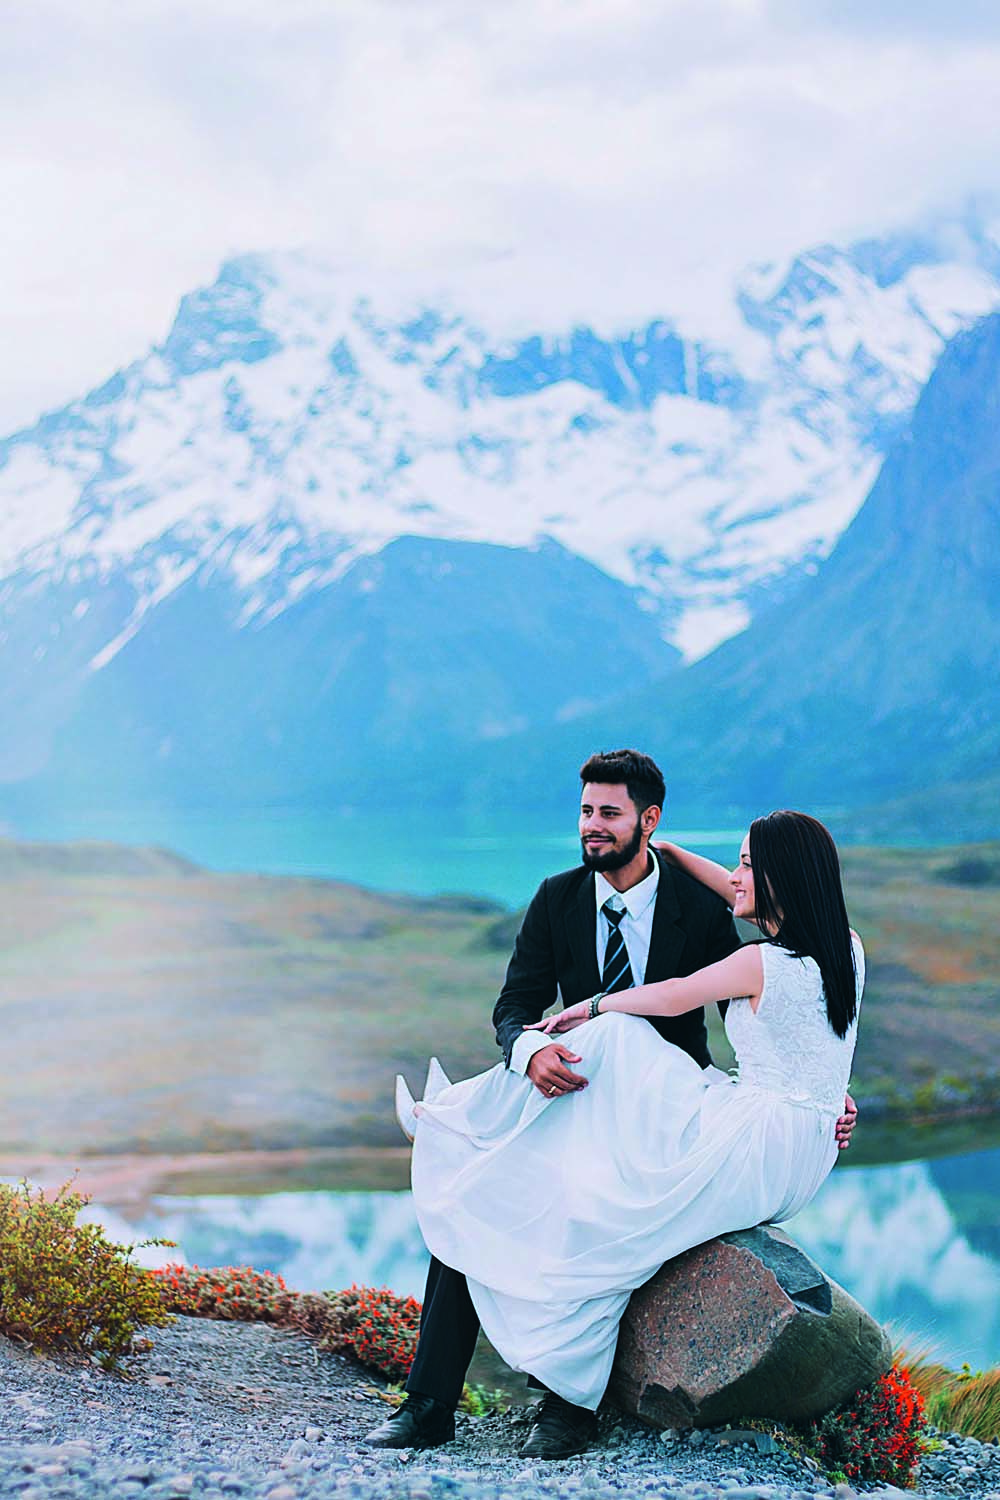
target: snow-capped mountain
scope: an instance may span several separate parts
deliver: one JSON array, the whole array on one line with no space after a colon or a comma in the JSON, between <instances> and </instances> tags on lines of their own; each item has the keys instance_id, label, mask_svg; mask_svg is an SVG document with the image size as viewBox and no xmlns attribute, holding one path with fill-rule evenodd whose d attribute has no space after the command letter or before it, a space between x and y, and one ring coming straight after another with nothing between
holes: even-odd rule
<instances>
[{"instance_id":1,"label":"snow-capped mountain","mask_svg":"<svg viewBox=\"0 0 1000 1500\"><path fill-rule=\"evenodd\" d=\"M561 724L605 731L608 704L637 706L615 724L655 725L665 677L713 806L719 799L712 766L700 756L705 690L721 712L733 685L755 671L757 645L678 671L679 650L695 657L819 570L854 517L886 453L907 430L919 392L949 337L1000 304L998 239L977 224L799 255L789 266L754 269L736 290L733 338L710 344L662 313L632 331L514 328L453 276L448 289L370 283L305 255L247 256L226 265L214 285L185 298L165 343L85 397L0 444L0 681L10 727L0 746L3 811L29 830L17 807L78 806L96 794L121 806L340 800L347 780L361 806L376 784L400 796L484 799L470 772L484 746L518 735L523 770ZM823 625L781 701L826 702ZM924 422L919 449L933 474L935 445L952 435ZM802 752L828 784L834 745ZM869 782L881 792L882 756L894 756L898 734L871 763ZM868 659L874 652L853 618L849 638ZM816 606L826 623L830 612L831 583ZM934 616L947 635L947 599ZM957 750L946 775L963 771ZM983 421L969 406L970 434ZM940 515L933 536L951 535Z\"/></svg>"},{"instance_id":2,"label":"snow-capped mountain","mask_svg":"<svg viewBox=\"0 0 1000 1500\"><path fill-rule=\"evenodd\" d=\"M1000 836L997 768L1000 763L1000 613L996 605L1000 532L1000 312L955 335L942 355L860 509L830 555L795 592L764 609L747 630L663 681L655 692L637 681L597 713L586 711L550 731L537 748L512 740L503 749L508 794L518 795L512 776L543 785L546 765L575 764L613 722L620 742L663 745L671 760L673 805L733 812L733 824L775 805L809 807L852 834L971 840ZM501 764L484 746L478 757L480 774L501 775Z\"/></svg>"},{"instance_id":3,"label":"snow-capped mountain","mask_svg":"<svg viewBox=\"0 0 1000 1500\"><path fill-rule=\"evenodd\" d=\"M733 339L725 348L694 337L665 303L644 326L614 333L589 327L512 330L498 314L475 316L464 307L461 275L447 286L382 284L305 255L246 255L225 265L214 285L185 297L166 342L80 400L0 444L0 568L4 574L64 579L120 576L135 599L89 660L99 671L187 579L210 575L231 581L238 623L265 620L341 576L353 561L403 534L527 547L548 536L644 594L668 640L693 657L745 626L760 589L825 557L855 512L948 337L1000 303L1000 247L983 226L949 226L935 234L811 250L785 266L754 269L737 289Z\"/></svg>"}]
</instances>

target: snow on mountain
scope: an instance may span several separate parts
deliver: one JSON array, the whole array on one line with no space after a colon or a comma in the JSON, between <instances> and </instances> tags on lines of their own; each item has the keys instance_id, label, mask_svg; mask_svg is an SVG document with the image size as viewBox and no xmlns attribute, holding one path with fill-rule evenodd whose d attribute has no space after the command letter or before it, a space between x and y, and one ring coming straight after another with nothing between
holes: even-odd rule
<instances>
[{"instance_id":1,"label":"snow on mountain","mask_svg":"<svg viewBox=\"0 0 1000 1500\"><path fill-rule=\"evenodd\" d=\"M735 291L740 329L727 348L701 341L665 314L634 330L602 333L587 327L510 331L500 313L473 317L460 272L447 285L391 286L307 254L244 255L224 265L215 284L185 297L166 342L80 400L0 444L0 569L9 579L69 582L79 611L91 579L124 574L133 589L130 607L89 659L93 670L104 668L185 580L218 576L236 589L239 623L265 622L342 575L354 561L405 535L536 548L546 536L640 591L669 640L694 657L745 626L759 591L816 565L850 522L948 337L1000 303L1000 247L980 225L946 226L934 232L809 251L782 267L756 268Z\"/></svg>"}]
</instances>

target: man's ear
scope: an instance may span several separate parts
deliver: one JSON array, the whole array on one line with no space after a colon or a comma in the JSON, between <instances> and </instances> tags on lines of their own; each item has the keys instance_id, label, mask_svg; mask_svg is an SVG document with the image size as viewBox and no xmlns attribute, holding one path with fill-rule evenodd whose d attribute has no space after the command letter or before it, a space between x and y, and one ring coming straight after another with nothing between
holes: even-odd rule
<instances>
[{"instance_id":1,"label":"man's ear","mask_svg":"<svg viewBox=\"0 0 1000 1500\"><path fill-rule=\"evenodd\" d=\"M640 819L640 826L643 834L649 837L655 830L661 817L661 809L655 805L651 805L642 812Z\"/></svg>"}]
</instances>

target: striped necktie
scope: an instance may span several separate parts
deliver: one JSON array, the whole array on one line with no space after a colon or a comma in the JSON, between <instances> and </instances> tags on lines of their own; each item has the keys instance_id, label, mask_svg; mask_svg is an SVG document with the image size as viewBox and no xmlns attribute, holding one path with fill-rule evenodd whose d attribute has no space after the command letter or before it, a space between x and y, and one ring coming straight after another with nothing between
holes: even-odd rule
<instances>
[{"instance_id":1,"label":"striped necktie","mask_svg":"<svg viewBox=\"0 0 1000 1500\"><path fill-rule=\"evenodd\" d=\"M634 983L628 952L619 927L627 911L618 911L612 906L610 898L601 908L611 927L605 952L601 983L603 992L610 993L632 987Z\"/></svg>"}]
</instances>

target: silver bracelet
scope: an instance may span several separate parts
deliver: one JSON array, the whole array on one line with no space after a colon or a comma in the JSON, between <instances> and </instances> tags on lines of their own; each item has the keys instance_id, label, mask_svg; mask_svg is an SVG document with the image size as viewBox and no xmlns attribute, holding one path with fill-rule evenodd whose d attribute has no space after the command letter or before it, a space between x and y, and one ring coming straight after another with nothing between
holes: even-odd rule
<instances>
[{"instance_id":1,"label":"silver bracelet","mask_svg":"<svg viewBox=\"0 0 1000 1500\"><path fill-rule=\"evenodd\" d=\"M602 991L590 999L588 1003L588 1019L593 1020L599 1013L600 1001L605 997L606 992Z\"/></svg>"}]
</instances>

